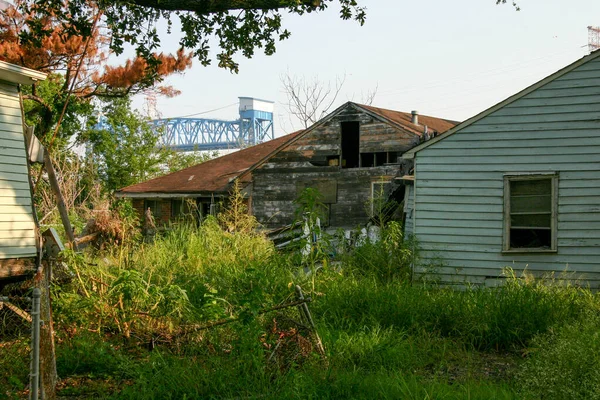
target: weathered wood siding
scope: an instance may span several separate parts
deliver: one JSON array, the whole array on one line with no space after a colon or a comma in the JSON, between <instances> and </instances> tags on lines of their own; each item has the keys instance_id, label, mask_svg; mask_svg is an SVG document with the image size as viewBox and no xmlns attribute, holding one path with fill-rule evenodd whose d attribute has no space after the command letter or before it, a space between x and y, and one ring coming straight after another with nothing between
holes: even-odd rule
<instances>
[{"instance_id":1,"label":"weathered wood siding","mask_svg":"<svg viewBox=\"0 0 600 400\"><path fill-rule=\"evenodd\" d=\"M415 215L415 233L423 251L415 272L432 274L443 282L462 284L466 282L490 285L498 284L504 266L520 271L524 269L536 274L568 271L592 287L600 288L600 59L596 58L452 135L418 152L415 161L416 188ZM537 173L559 172L558 207L558 252L551 254L503 254L503 175L509 173Z\"/></svg>"},{"instance_id":2,"label":"weathered wood siding","mask_svg":"<svg viewBox=\"0 0 600 400\"><path fill-rule=\"evenodd\" d=\"M316 128L300 139L275 155L253 173L252 212L262 224L268 227L276 227L291 223L295 218L296 205L294 201L297 197L299 185L306 187L307 183L314 182L332 187L331 193L326 193L327 201L330 207L330 225L336 227L353 227L367 222L368 216L366 207L371 195L371 183L383 176L394 177L407 172L409 163L399 157L398 163L368 168L344 168L328 165L328 157L341 155L341 121L360 121L360 152L404 152L418 144L419 136L406 132L360 111L349 105L321 126Z\"/></svg>"},{"instance_id":3,"label":"weathered wood siding","mask_svg":"<svg viewBox=\"0 0 600 400\"><path fill-rule=\"evenodd\" d=\"M31 195L28 177L27 159L25 147L19 96L15 85L0 81L0 259L5 259L36 256L36 234L32 211Z\"/></svg>"}]
</instances>

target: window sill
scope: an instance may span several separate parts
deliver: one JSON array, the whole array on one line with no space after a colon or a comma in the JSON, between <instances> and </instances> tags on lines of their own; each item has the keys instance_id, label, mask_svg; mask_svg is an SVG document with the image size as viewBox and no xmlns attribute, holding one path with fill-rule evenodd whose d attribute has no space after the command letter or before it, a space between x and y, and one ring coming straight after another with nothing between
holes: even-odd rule
<instances>
[{"instance_id":1,"label":"window sill","mask_svg":"<svg viewBox=\"0 0 600 400\"><path fill-rule=\"evenodd\" d=\"M504 250L500 253L505 254L512 254L527 253L525 254L534 253L548 253L553 254L558 253L558 249L547 249L533 248L529 248L527 249L518 249Z\"/></svg>"}]
</instances>

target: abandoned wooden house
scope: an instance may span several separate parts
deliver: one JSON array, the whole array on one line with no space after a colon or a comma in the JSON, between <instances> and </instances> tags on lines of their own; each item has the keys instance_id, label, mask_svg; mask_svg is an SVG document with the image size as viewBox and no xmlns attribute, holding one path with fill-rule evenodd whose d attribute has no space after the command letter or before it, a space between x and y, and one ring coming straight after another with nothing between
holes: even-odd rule
<instances>
[{"instance_id":1,"label":"abandoned wooden house","mask_svg":"<svg viewBox=\"0 0 600 400\"><path fill-rule=\"evenodd\" d=\"M428 276L447 284L466 284L497 285L503 281L503 267L510 267L518 273L525 270L536 275L568 271L570 278L597 289L600 285L600 52L596 51L553 74L435 138L405 153L403 158L414 161L414 186L407 196L407 230L415 235L422 250L414 268L415 274Z\"/></svg>"},{"instance_id":2,"label":"abandoned wooden house","mask_svg":"<svg viewBox=\"0 0 600 400\"><path fill-rule=\"evenodd\" d=\"M294 202L305 187L317 188L321 195L321 202L325 205L323 223L332 227L353 228L368 222L373 213L373 198L379 196L396 200L401 203L403 199L403 183L398 178L409 171L413 163L402 159L402 153L456 125L454 121L421 115L415 111L408 113L389 110L348 102L290 140L266 160L251 167L252 212L265 227L276 227L292 223L296 217L297 206Z\"/></svg>"},{"instance_id":3,"label":"abandoned wooden house","mask_svg":"<svg viewBox=\"0 0 600 400\"><path fill-rule=\"evenodd\" d=\"M251 167L265 159L282 145L296 136L300 132L296 132L264 143L216 158L185 169L120 189L116 192L116 196L122 198L130 198L139 218L143 222L145 210L150 209L154 219L159 224L165 224L191 214L192 211L201 217L214 213L218 204L228 197L234 181L239 178L240 186L247 196L246 186L251 182L252 174L245 174Z\"/></svg>"},{"instance_id":4,"label":"abandoned wooden house","mask_svg":"<svg viewBox=\"0 0 600 400\"><path fill-rule=\"evenodd\" d=\"M33 207L29 175L28 158L33 155L26 150L32 148L26 145L25 125L23 121L19 85L26 85L45 79L46 74L36 71L0 61L0 279L5 280L24 276L33 273L36 269L40 246L40 238Z\"/></svg>"},{"instance_id":5,"label":"abandoned wooden house","mask_svg":"<svg viewBox=\"0 0 600 400\"><path fill-rule=\"evenodd\" d=\"M292 223L295 219L297 206L294 202L305 187L312 187L319 191L325 206L324 225L353 228L368 222L370 216L369 201L378 193L396 197L401 203L403 194L403 183L398 178L408 171L412 163L401 158L403 152L430 138L454 126L456 122L438 118L394 111L348 102L307 129L167 175L121 189L115 194L119 197L131 198L140 218L149 207L156 221L165 223L185 213L186 199L193 199L202 215L210 214L211 207L228 197L234 179L239 180L248 200L250 211L264 227L278 227Z\"/></svg>"}]
</instances>

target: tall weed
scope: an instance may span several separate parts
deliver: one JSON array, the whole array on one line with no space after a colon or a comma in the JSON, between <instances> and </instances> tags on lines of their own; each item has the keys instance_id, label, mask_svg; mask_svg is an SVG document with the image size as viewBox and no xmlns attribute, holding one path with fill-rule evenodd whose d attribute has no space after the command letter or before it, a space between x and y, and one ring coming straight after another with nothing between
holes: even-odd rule
<instances>
[{"instance_id":1,"label":"tall weed","mask_svg":"<svg viewBox=\"0 0 600 400\"><path fill-rule=\"evenodd\" d=\"M550 399L600 399L600 371L598 367L600 363L600 317L594 313L581 320L555 329L536 338L528 352L528 358L516 376L518 384L524 393L533 393L537 398Z\"/></svg>"},{"instance_id":2,"label":"tall weed","mask_svg":"<svg viewBox=\"0 0 600 400\"><path fill-rule=\"evenodd\" d=\"M316 290L325 295L314 304L320 320L338 329L355 330L365 326L391 327L412 333L431 332L447 337L461 338L476 349L489 349L504 350L518 348L526 344L538 333L545 332L556 324L576 319L594 301L585 290L548 286L541 283L526 283L516 279L508 282L504 288L480 288L461 291L425 286L413 286L404 282L381 282L376 278L338 274L322 280Z\"/></svg>"}]
</instances>

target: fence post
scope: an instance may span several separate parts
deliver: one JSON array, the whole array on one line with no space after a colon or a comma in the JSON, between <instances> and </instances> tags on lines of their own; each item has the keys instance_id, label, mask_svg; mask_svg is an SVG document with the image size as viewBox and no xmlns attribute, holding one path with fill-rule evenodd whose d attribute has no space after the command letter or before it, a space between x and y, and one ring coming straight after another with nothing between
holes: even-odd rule
<instances>
[{"instance_id":1,"label":"fence post","mask_svg":"<svg viewBox=\"0 0 600 400\"><path fill-rule=\"evenodd\" d=\"M33 292L31 316L32 318L32 333L31 350L32 354L30 372L30 400L38 400L38 396L40 379L39 367L40 363L40 304L41 292L39 288L34 288Z\"/></svg>"},{"instance_id":2,"label":"fence post","mask_svg":"<svg viewBox=\"0 0 600 400\"><path fill-rule=\"evenodd\" d=\"M318 333L307 304L303 303L298 306L301 317L306 321L308 325L311 329L311 332L316 343L316 346L319 353L324 359L325 355L325 351L320 337ZM301 287L297 284L295 288L298 301L299 300L305 300Z\"/></svg>"}]
</instances>

